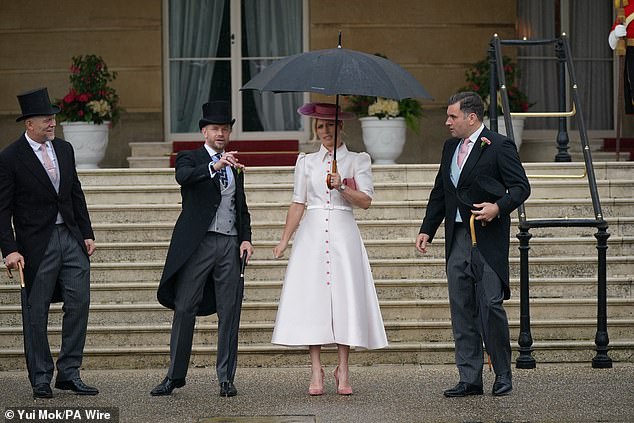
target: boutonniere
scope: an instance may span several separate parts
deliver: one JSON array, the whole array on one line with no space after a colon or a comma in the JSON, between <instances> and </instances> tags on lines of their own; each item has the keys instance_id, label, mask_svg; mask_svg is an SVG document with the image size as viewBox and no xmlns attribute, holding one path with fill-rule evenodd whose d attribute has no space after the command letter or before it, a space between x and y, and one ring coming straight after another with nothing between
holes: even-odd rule
<instances>
[{"instance_id":1,"label":"boutonniere","mask_svg":"<svg viewBox=\"0 0 634 423\"><path fill-rule=\"evenodd\" d=\"M491 143L491 141L489 139L485 137L481 137L481 142L480 147L483 148L486 146L484 145L490 145Z\"/></svg>"}]
</instances>

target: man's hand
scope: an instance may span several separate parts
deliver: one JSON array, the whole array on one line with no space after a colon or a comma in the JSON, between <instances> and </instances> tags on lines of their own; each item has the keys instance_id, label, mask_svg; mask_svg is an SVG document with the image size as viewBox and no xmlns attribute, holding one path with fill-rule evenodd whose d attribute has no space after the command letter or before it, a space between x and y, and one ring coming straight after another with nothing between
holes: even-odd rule
<instances>
[{"instance_id":1,"label":"man's hand","mask_svg":"<svg viewBox=\"0 0 634 423\"><path fill-rule=\"evenodd\" d=\"M243 241L240 246L240 257L242 257L244 251L247 251L247 264L254 251L254 249L252 245L249 241Z\"/></svg>"},{"instance_id":2,"label":"man's hand","mask_svg":"<svg viewBox=\"0 0 634 423\"><path fill-rule=\"evenodd\" d=\"M24 258L20 253L16 251L11 253L5 257L5 263L8 269L9 269L13 270L18 269L18 262L21 263L23 269L25 264Z\"/></svg>"},{"instance_id":3,"label":"man's hand","mask_svg":"<svg viewBox=\"0 0 634 423\"><path fill-rule=\"evenodd\" d=\"M430 238L428 234L423 233L419 233L416 239L415 246L418 251L422 253L426 253L427 251L427 246L429 239Z\"/></svg>"},{"instance_id":4,"label":"man's hand","mask_svg":"<svg viewBox=\"0 0 634 423\"><path fill-rule=\"evenodd\" d=\"M473 206L481 210L470 210L476 216L475 219L478 220L482 220L486 222L489 222L498 217L500 210L497 204L493 203L484 202L484 203L473 204Z\"/></svg>"},{"instance_id":5,"label":"man's hand","mask_svg":"<svg viewBox=\"0 0 634 423\"><path fill-rule=\"evenodd\" d=\"M213 167L216 172L223 168L229 166L238 169L246 167L241 163L240 164L237 155L239 151L230 151L222 154L221 158L215 163L214 163Z\"/></svg>"},{"instance_id":6,"label":"man's hand","mask_svg":"<svg viewBox=\"0 0 634 423\"><path fill-rule=\"evenodd\" d=\"M96 248L96 247L95 243L93 239L85 239L84 241L87 251L88 255L91 256L94 252Z\"/></svg>"},{"instance_id":7,"label":"man's hand","mask_svg":"<svg viewBox=\"0 0 634 423\"><path fill-rule=\"evenodd\" d=\"M627 34L627 30L625 26L626 25L620 24L615 26L614 30L610 32L608 38L608 42L612 50L615 50L617 45L618 38L625 37Z\"/></svg>"}]
</instances>

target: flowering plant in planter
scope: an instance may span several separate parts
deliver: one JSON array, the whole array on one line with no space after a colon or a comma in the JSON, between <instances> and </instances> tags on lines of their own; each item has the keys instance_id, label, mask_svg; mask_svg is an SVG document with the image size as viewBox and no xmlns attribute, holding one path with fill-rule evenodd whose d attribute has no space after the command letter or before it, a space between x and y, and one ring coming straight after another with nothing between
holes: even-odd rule
<instances>
[{"instance_id":1,"label":"flowering plant in planter","mask_svg":"<svg viewBox=\"0 0 634 423\"><path fill-rule=\"evenodd\" d=\"M100 56L90 55L73 56L69 79L71 86L68 93L61 99L57 100L55 104L61 109L58 117L59 121L80 122L91 122L97 124L101 124L107 121L114 123L118 120L121 109L119 105L119 98L114 88L108 86L108 83L116 79L116 72L110 72L104 60Z\"/></svg>"},{"instance_id":2,"label":"flowering plant in planter","mask_svg":"<svg viewBox=\"0 0 634 423\"><path fill-rule=\"evenodd\" d=\"M422 108L420 102L415 99L404 99L399 101L377 97L365 96L349 96L346 111L354 112L357 116L362 117L374 116L380 119L388 119L398 117L404 117L407 127L417 134L420 132L420 124L419 120L422 115Z\"/></svg>"},{"instance_id":3,"label":"flowering plant in planter","mask_svg":"<svg viewBox=\"0 0 634 423\"><path fill-rule=\"evenodd\" d=\"M521 91L517 85L520 74L518 67L509 57L503 56L503 68L504 70L510 109L511 112L526 112L535 103L530 103L526 94ZM465 71L467 86L460 89L460 91L473 91L479 94L485 103L485 114L488 110L490 91L490 68L488 58L477 62ZM498 115L502 115L501 102L500 96L498 92L497 105Z\"/></svg>"}]
</instances>

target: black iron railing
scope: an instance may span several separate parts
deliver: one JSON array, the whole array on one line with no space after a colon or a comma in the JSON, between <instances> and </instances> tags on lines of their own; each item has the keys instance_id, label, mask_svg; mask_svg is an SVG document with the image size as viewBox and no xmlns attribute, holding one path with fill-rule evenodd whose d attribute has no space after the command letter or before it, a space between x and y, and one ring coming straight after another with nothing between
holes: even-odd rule
<instances>
[{"instance_id":1,"label":"black iron railing","mask_svg":"<svg viewBox=\"0 0 634 423\"><path fill-rule=\"evenodd\" d=\"M523 203L518 209L519 225L520 278L520 332L518 340L520 354L516 362L516 367L527 369L536 367L536 362L533 356L533 342L530 325L529 241L532 237L529 229L555 227L593 227L598 229L594 235L597 240L598 260L597 293L597 328L595 338L596 354L592 361L592 368L612 368L612 361L608 354L609 340L607 326L607 275L606 257L608 233L608 225L603 216L599 197L586 128L583 116L569 42L565 34L558 38L541 40L501 40L496 34L490 42L489 54L491 91L489 112L491 129L497 130L497 93L499 89L507 136L515 141L510 116L541 117L551 117L559 119L556 162L571 162L568 146L567 118L576 116L586 172L580 177L587 177L594 213L593 219L552 219L528 220ZM534 112L520 113L510 112L508 95L502 61L501 45L515 45L532 46L553 44L558 61L558 92L559 112ZM568 75L572 106L571 111L566 111L566 70ZM551 175L536 175L535 177L554 177Z\"/></svg>"}]
</instances>

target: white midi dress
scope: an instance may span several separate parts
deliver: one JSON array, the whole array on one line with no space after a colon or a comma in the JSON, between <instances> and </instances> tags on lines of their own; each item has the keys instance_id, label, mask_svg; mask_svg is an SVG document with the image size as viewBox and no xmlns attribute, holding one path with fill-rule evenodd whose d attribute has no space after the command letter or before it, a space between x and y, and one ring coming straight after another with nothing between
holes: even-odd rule
<instances>
[{"instance_id":1,"label":"white midi dress","mask_svg":"<svg viewBox=\"0 0 634 423\"><path fill-rule=\"evenodd\" d=\"M305 204L306 210L295 235L282 290L271 343L289 346L326 345L340 344L367 349L383 348L388 344L368 257L350 205L337 190L329 190L324 181L331 168L331 154L322 146L319 152L299 155L295 168L293 202ZM339 174L344 178L355 178L357 189L372 197L374 193L371 170L371 161L368 154L350 152L343 144L337 151L337 165Z\"/></svg>"}]
</instances>

